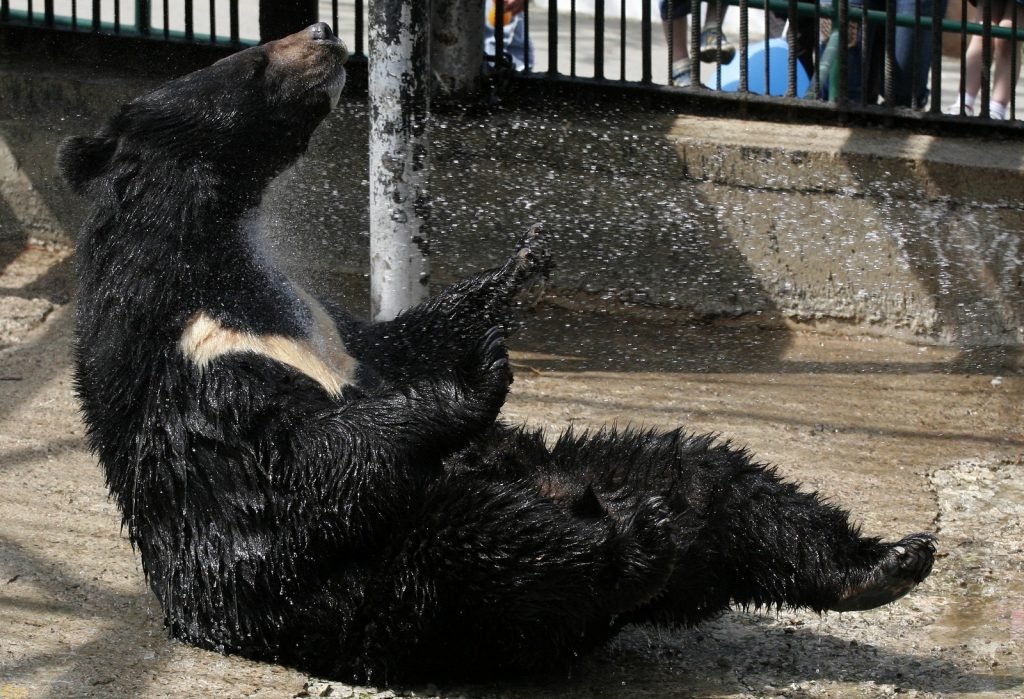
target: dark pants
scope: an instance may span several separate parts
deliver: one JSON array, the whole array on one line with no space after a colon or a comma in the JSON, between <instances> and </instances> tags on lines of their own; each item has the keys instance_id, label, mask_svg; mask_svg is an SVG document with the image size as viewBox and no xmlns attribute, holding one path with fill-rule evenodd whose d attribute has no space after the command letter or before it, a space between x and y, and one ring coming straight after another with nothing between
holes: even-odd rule
<instances>
[{"instance_id":1,"label":"dark pants","mask_svg":"<svg viewBox=\"0 0 1024 699\"><path fill-rule=\"evenodd\" d=\"M893 103L889 106L921 106L929 97L928 78L932 54L930 29L896 26L895 31L893 77ZM870 104L876 104L879 96L885 94L885 26L880 24L868 24L866 32L862 30L859 44L848 51L848 99L852 102ZM920 0L920 13L922 18L932 16L942 18L945 14L947 0ZM895 0L897 15L914 17L916 0ZM858 19L865 0L851 0L849 14L851 21ZM885 11L885 0L866 0L868 10Z\"/></svg>"}]
</instances>

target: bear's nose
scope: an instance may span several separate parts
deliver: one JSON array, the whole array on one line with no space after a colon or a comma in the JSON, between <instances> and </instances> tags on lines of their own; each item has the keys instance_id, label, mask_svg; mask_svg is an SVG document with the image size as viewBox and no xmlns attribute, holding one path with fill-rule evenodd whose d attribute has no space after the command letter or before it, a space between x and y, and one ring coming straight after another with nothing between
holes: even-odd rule
<instances>
[{"instance_id":1,"label":"bear's nose","mask_svg":"<svg viewBox=\"0 0 1024 699\"><path fill-rule=\"evenodd\" d=\"M310 38L314 41L333 41L337 39L330 26L324 22L319 22L310 26L309 30L310 34Z\"/></svg>"}]
</instances>

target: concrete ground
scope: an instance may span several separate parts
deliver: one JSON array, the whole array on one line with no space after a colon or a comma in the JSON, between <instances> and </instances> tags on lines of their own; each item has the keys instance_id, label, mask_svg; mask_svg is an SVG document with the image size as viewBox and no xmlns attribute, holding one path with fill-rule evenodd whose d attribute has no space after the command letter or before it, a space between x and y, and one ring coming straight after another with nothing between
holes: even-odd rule
<instances>
[{"instance_id":1,"label":"concrete ground","mask_svg":"<svg viewBox=\"0 0 1024 699\"><path fill-rule=\"evenodd\" d=\"M3 258L12 260L0 273L0 698L73 697L270 697L349 696L544 697L712 697L813 696L1024 697L1024 407L1024 374L1000 352L969 353L901 344L893 341L808 333L775 324L696 324L663 315L617 314L542 303L513 344L516 380L504 417L557 431L572 425L633 424L710 431L750 448L785 474L851 508L867 533L891 538L919 530L938 532L940 553L932 576L913 594L888 608L862 613L816 615L804 612L734 613L692 630L630 628L603 651L565 674L484 685L404 688L385 691L351 687L282 668L199 651L169 640L96 464L86 449L71 386L69 343L72 318L68 249L34 244Z\"/></svg>"}]
</instances>

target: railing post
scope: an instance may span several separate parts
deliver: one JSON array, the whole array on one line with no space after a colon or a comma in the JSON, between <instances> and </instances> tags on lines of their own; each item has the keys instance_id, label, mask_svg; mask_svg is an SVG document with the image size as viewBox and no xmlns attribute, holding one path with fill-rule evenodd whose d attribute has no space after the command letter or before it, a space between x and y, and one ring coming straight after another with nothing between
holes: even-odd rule
<instances>
[{"instance_id":1,"label":"railing post","mask_svg":"<svg viewBox=\"0 0 1024 699\"><path fill-rule=\"evenodd\" d=\"M555 76L558 72L558 0L549 0L548 13L548 39L549 43L548 52L548 75Z\"/></svg>"},{"instance_id":2,"label":"railing post","mask_svg":"<svg viewBox=\"0 0 1024 699\"><path fill-rule=\"evenodd\" d=\"M931 77L930 104L929 113L934 114L940 114L942 109L941 86L942 35L941 18L936 11L937 3L933 3L933 9L931 19Z\"/></svg>"},{"instance_id":3,"label":"railing post","mask_svg":"<svg viewBox=\"0 0 1024 699\"><path fill-rule=\"evenodd\" d=\"M369 23L369 88L370 126L369 197L371 316L376 320L388 319L429 297L429 203L428 199L429 165L430 20L432 12L430 1L371 0Z\"/></svg>"},{"instance_id":4,"label":"railing post","mask_svg":"<svg viewBox=\"0 0 1024 699\"><path fill-rule=\"evenodd\" d=\"M430 42L431 46L430 66L440 94L453 97L466 96L476 93L480 88L483 63L483 34L484 4L477 0L434 0Z\"/></svg>"},{"instance_id":5,"label":"railing post","mask_svg":"<svg viewBox=\"0 0 1024 699\"><path fill-rule=\"evenodd\" d=\"M641 82L648 83L652 82L653 77L652 70L652 19L651 4L647 2L642 3L641 20L641 31L642 63ZM669 68L671 76L671 65Z\"/></svg>"},{"instance_id":6,"label":"railing post","mask_svg":"<svg viewBox=\"0 0 1024 699\"><path fill-rule=\"evenodd\" d=\"M991 78L991 72L993 56L992 47L992 2L982 2L982 22L983 26L982 39L981 81L980 86L978 115L983 118L990 118L989 109ZM1016 12L1016 1L1011 6L1011 11Z\"/></svg>"},{"instance_id":7,"label":"railing post","mask_svg":"<svg viewBox=\"0 0 1024 699\"><path fill-rule=\"evenodd\" d=\"M319 20L319 4L317 0L259 0L259 16L260 38L261 42L266 42L286 36L314 23Z\"/></svg>"},{"instance_id":8,"label":"railing post","mask_svg":"<svg viewBox=\"0 0 1024 699\"><path fill-rule=\"evenodd\" d=\"M838 26L839 38L838 42L837 89L838 93L836 103L839 108L846 108L848 101L848 76L849 72L848 65L849 57L848 42L849 12L849 0L838 0L838 10L836 19Z\"/></svg>"},{"instance_id":9,"label":"railing post","mask_svg":"<svg viewBox=\"0 0 1024 699\"><path fill-rule=\"evenodd\" d=\"M150 34L151 26L151 0L136 0L135 5L136 30L140 35L147 36Z\"/></svg>"},{"instance_id":10,"label":"railing post","mask_svg":"<svg viewBox=\"0 0 1024 699\"><path fill-rule=\"evenodd\" d=\"M696 86L701 86L701 61L699 60L700 48L700 37L702 28L701 19L701 2L691 2L690 43L690 48L689 52L691 63L691 85ZM709 12L714 12L711 8L709 3Z\"/></svg>"},{"instance_id":11,"label":"railing post","mask_svg":"<svg viewBox=\"0 0 1024 699\"><path fill-rule=\"evenodd\" d=\"M240 43L239 14L239 4L240 0L230 0L229 11L229 35L231 44L236 44Z\"/></svg>"}]
</instances>

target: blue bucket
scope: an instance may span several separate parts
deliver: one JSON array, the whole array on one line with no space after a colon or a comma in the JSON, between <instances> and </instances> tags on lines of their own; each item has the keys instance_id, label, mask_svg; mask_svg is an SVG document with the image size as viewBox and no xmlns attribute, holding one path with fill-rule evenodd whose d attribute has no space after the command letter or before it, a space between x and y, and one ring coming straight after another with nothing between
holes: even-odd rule
<instances>
[{"instance_id":1,"label":"blue bucket","mask_svg":"<svg viewBox=\"0 0 1024 699\"><path fill-rule=\"evenodd\" d=\"M770 71L769 78L770 95L777 96L785 95L787 86L788 44L784 38L775 38L767 42L767 54ZM751 41L749 47L747 76L748 90L753 93L765 95L765 43L761 41ZM728 65L723 65L721 69L721 91L734 92L739 90L740 57L738 53L736 58ZM810 79L798 60L796 66L796 96L803 97L810 83ZM712 89L718 89L716 65L701 67L702 84Z\"/></svg>"}]
</instances>

